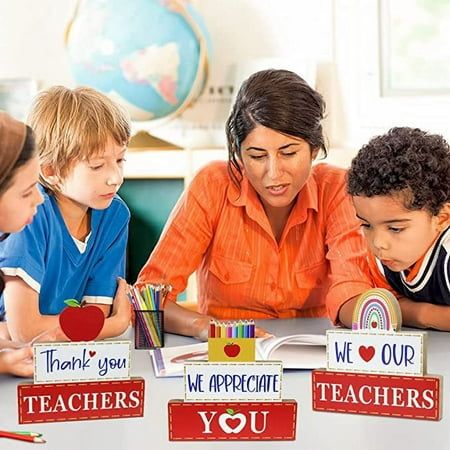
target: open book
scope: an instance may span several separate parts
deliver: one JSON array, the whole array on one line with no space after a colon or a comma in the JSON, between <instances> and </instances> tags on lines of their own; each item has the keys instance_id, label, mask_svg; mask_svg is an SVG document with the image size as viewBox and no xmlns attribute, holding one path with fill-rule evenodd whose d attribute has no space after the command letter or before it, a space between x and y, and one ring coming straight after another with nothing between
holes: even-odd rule
<instances>
[{"instance_id":1,"label":"open book","mask_svg":"<svg viewBox=\"0 0 450 450\"><path fill-rule=\"evenodd\" d=\"M283 369L307 369L324 368L326 365L326 335L302 334L294 335L280 337L273 337L257 339L256 346L256 360L277 360L283 362Z\"/></svg>"},{"instance_id":2,"label":"open book","mask_svg":"<svg viewBox=\"0 0 450 450\"><path fill-rule=\"evenodd\" d=\"M326 367L326 335L300 334L281 337L272 337L256 339L256 360L272 360L283 361L283 369L310 369ZM160 348L150 351L151 356L156 377L170 377L183 376L183 364L185 361L200 360L208 360L208 343L201 343L182 346Z\"/></svg>"}]
</instances>

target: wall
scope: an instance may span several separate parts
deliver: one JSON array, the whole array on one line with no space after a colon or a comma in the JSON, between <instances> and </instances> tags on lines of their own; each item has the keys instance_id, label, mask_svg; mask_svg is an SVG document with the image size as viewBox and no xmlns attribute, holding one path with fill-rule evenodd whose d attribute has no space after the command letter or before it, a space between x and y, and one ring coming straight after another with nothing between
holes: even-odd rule
<instances>
[{"instance_id":1,"label":"wall","mask_svg":"<svg viewBox=\"0 0 450 450\"><path fill-rule=\"evenodd\" d=\"M63 39L65 27L75 4L75 0L41 0L37 1L29 0L0 0L0 77L31 77L36 79L42 87L58 84L69 84L73 83L64 49Z\"/></svg>"},{"instance_id":2,"label":"wall","mask_svg":"<svg viewBox=\"0 0 450 450\"><path fill-rule=\"evenodd\" d=\"M211 33L214 50L213 76L223 76L224 69L230 64L249 59L268 57L284 57L318 61L331 59L331 0L245 0L196 0L195 4L202 15ZM73 82L64 52L63 37L67 22L71 16L77 0L0 0L0 77L30 76L35 78L45 87L56 83L69 84Z\"/></svg>"},{"instance_id":3,"label":"wall","mask_svg":"<svg viewBox=\"0 0 450 450\"><path fill-rule=\"evenodd\" d=\"M157 242L169 215L184 187L184 179L127 179L121 187L119 193L132 212L129 229L129 239L127 253L127 280L133 284L136 280L137 276Z\"/></svg>"},{"instance_id":4,"label":"wall","mask_svg":"<svg viewBox=\"0 0 450 450\"><path fill-rule=\"evenodd\" d=\"M314 70L318 64L329 64L332 59L332 0L225 0L194 0L195 5L202 15L211 35L213 51L210 80L204 95L196 105L185 113L182 121L174 121L157 129L154 133L179 145L211 148L223 146L224 142L223 124L228 113L232 94L228 88L218 91L217 87L232 87L239 83L249 72L263 67L262 58L272 60L267 64L276 66L287 65L314 83ZM31 77L37 80L40 87L44 88L54 84L74 85L63 43L64 31L76 4L76 0L0 0L0 78L11 77ZM151 127L151 124L136 124L135 129Z\"/></svg>"}]
</instances>

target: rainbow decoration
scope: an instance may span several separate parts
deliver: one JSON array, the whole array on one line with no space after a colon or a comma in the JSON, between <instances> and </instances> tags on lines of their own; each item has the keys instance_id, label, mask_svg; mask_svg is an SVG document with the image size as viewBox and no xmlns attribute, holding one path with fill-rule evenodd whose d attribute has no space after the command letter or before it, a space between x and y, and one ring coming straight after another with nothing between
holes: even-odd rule
<instances>
[{"instance_id":1,"label":"rainbow decoration","mask_svg":"<svg viewBox=\"0 0 450 450\"><path fill-rule=\"evenodd\" d=\"M354 310L352 320L352 330L381 331L398 331L401 329L402 319L400 307L397 299L390 291L380 288L368 290L359 297Z\"/></svg>"}]
</instances>

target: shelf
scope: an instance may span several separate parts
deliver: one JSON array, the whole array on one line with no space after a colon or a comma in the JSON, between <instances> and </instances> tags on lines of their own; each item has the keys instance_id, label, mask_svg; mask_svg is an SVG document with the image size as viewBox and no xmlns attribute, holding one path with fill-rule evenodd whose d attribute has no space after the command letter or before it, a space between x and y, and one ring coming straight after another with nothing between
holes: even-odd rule
<instances>
[{"instance_id":1,"label":"shelf","mask_svg":"<svg viewBox=\"0 0 450 450\"><path fill-rule=\"evenodd\" d=\"M223 149L199 149L194 150L190 149L174 150L135 150L131 149L127 152L124 173L125 178L154 178L158 179L169 178L182 178L190 181L193 174L207 163L214 160L227 160L227 152Z\"/></svg>"}]
</instances>

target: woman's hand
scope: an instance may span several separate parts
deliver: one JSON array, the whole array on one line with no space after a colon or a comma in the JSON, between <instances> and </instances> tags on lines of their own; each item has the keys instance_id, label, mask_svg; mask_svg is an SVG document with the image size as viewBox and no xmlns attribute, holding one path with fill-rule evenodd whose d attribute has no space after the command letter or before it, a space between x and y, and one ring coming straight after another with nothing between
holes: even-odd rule
<instances>
[{"instance_id":1,"label":"woman's hand","mask_svg":"<svg viewBox=\"0 0 450 450\"><path fill-rule=\"evenodd\" d=\"M267 338L275 336L263 328L259 327L255 327L255 337L258 338Z\"/></svg>"},{"instance_id":2,"label":"woman's hand","mask_svg":"<svg viewBox=\"0 0 450 450\"><path fill-rule=\"evenodd\" d=\"M193 336L194 337L202 341L207 341L208 339L211 317L203 315L194 318L192 322Z\"/></svg>"}]
</instances>

